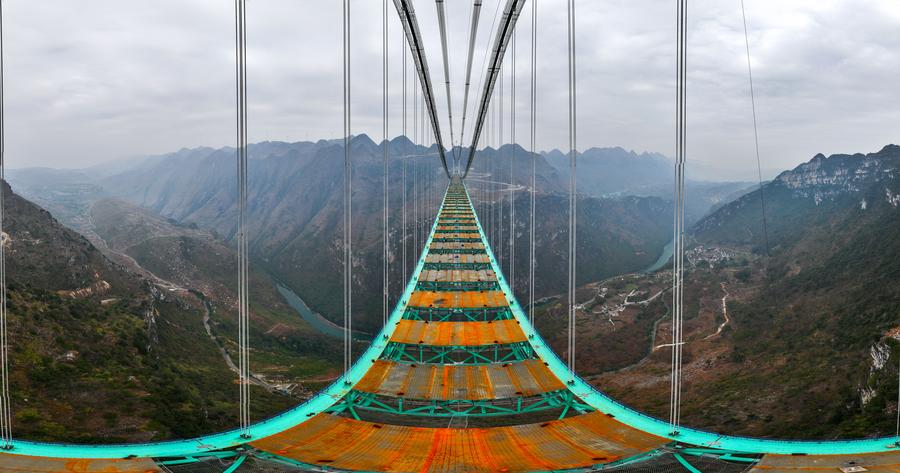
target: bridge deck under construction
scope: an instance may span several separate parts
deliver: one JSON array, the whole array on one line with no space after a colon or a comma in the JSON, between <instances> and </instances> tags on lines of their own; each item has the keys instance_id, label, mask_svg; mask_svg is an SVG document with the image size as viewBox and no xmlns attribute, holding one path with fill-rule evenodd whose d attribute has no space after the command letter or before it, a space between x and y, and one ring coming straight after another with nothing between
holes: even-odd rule
<instances>
[{"instance_id":1,"label":"bridge deck under construction","mask_svg":"<svg viewBox=\"0 0 900 473\"><path fill-rule=\"evenodd\" d=\"M254 425L249 440L232 431L195 439L149 444L84 446L18 442L12 453L0 453L0 472L144 473L171 470L166 465L189 463L202 455L226 455L271 460L294 471L477 472L516 472L559 471L649 465L663 456L716 455L724 461L739 461L759 472L839 471L851 465L862 465L870 472L899 472L900 456L897 446L882 439L818 442L783 441L732 437L686 428L673 437L666 422L638 413L609 398L573 374L534 330L506 283L469 202L465 186L456 178L448 188L443 207L407 287L384 329L345 375L303 405ZM231 472L260 471L241 468L237 459Z\"/></svg>"}]
</instances>

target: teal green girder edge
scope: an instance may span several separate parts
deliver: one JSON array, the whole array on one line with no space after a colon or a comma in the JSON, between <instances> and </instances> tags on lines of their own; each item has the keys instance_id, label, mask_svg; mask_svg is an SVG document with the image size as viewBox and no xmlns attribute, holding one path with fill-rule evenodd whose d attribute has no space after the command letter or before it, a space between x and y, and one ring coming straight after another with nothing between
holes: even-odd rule
<instances>
[{"instance_id":1,"label":"teal green girder edge","mask_svg":"<svg viewBox=\"0 0 900 473\"><path fill-rule=\"evenodd\" d=\"M408 301L413 291L424 264L438 222L436 218L414 271L398 303L392 311L387 323L372 343L347 372L306 402L273 417L261 421L250 426L251 441L279 433L296 426L319 413L323 412L343 398L368 371L385 348L397 322L402 319ZM38 442L12 439L13 448L5 453L56 458L115 458L138 457L178 457L231 448L249 442L240 436L240 430L233 430L190 439L149 443L89 445ZM443 210L443 200L438 214Z\"/></svg>"},{"instance_id":2,"label":"teal green girder edge","mask_svg":"<svg viewBox=\"0 0 900 473\"><path fill-rule=\"evenodd\" d=\"M835 441L780 440L731 436L682 427L678 436L671 436L668 422L636 411L610 398L569 371L566 365L545 342L530 323L498 267L492 249L485 242L485 250L495 268L495 272L515 317L531 342L535 351L557 377L568 382L569 389L590 406L634 428L665 438L703 447L747 453L798 454L857 454L900 450L900 437ZM400 300L393 310L387 324L349 371L311 399L280 414L252 425L250 429L252 438L263 438L289 429L326 410L350 392L379 356L397 323L402 317L423 265L440 218L436 219L418 261L412 278L408 281ZM44 457L71 458L177 457L230 448L246 443L246 439L240 437L240 430L233 430L191 439L137 444L82 445L13 440L14 448L6 453ZM487 241L479 220L473 209L473 215L483 241Z\"/></svg>"},{"instance_id":3,"label":"teal green girder edge","mask_svg":"<svg viewBox=\"0 0 900 473\"><path fill-rule=\"evenodd\" d=\"M601 392L570 371L565 363L547 344L530 323L527 315L517 301L497 263L493 250L488 243L479 219L473 208L473 213L488 254L501 288L509 303L514 316L527 336L537 355L559 379L565 381L569 389L591 407L606 414L612 414L616 420L639 430L672 440L698 446L744 453L777 454L852 454L900 451L900 437L888 437L865 439L823 441L807 440L784 440L731 436L680 426L678 436L671 435L671 426L669 422L637 411L622 404Z\"/></svg>"}]
</instances>

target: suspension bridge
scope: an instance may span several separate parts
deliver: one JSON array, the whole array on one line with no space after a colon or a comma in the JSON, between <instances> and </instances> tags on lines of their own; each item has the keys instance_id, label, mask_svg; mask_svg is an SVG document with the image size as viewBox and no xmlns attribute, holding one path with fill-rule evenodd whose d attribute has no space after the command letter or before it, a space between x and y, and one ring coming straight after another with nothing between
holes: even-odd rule
<instances>
[{"instance_id":1,"label":"suspension bridge","mask_svg":"<svg viewBox=\"0 0 900 473\"><path fill-rule=\"evenodd\" d=\"M466 185L507 49L526 1L507 0L495 22L496 32L488 58L470 148L452 147L454 154L445 153L423 44L413 7L409 0L393 0L415 68L428 126L449 183L398 303L389 309L387 214L385 210L383 328L362 353L354 354L352 336L351 217L352 170L349 80L350 0L344 0L344 133L345 138L344 231L344 373L311 399L277 416L253 423L249 414L249 320L245 210L247 198L246 33L244 0L236 1L236 59L239 198L240 426L234 430L197 438L153 443L110 445L51 444L17 439L12 435L12 415L8 393L8 361L3 298L3 396L0 408L4 451L0 452L0 472L290 471L445 472L630 471L649 468L664 471L763 471L838 470L844 473L900 471L900 437L831 441L803 441L737 437L689 428L680 424L681 305L683 280L683 193L685 144L686 0L678 0L677 143L675 245L673 289L672 389L670 419L658 419L629 408L578 377L574 341L575 202L574 177L577 109L574 55L575 2L568 0L569 66L569 119L572 176L570 204L568 350L564 358L554 352L533 325L534 239L530 247L529 303L520 304L501 267ZM466 103L481 1L475 0L467 55ZM437 0L445 68L448 51L442 0ZM532 27L532 150L534 145L534 48L537 29ZM383 1L384 50L387 46L388 1ZM218 470L196 468L211 459L223 467ZM532 0L532 25L537 26L537 2ZM384 89L387 85L387 58L385 53ZM446 91L449 103L450 83L446 74ZM465 110L459 140L465 132Z\"/></svg>"}]
</instances>

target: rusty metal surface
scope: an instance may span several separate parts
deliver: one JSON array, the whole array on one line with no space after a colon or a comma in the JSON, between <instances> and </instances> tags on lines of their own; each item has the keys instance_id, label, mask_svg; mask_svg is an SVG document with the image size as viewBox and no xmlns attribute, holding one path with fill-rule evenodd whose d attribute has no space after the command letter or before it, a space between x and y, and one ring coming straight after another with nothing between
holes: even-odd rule
<instances>
[{"instance_id":1,"label":"rusty metal surface","mask_svg":"<svg viewBox=\"0 0 900 473\"><path fill-rule=\"evenodd\" d=\"M515 320L501 320L482 322L428 322L416 320L400 320L390 340L394 342L409 344L419 344L435 346L471 346L505 344L526 341L526 336Z\"/></svg>"},{"instance_id":2,"label":"rusty metal surface","mask_svg":"<svg viewBox=\"0 0 900 473\"><path fill-rule=\"evenodd\" d=\"M826 472L838 473L855 471L875 473L900 473L900 451L895 452L852 455L766 455L749 471L759 473L777 473ZM865 470L855 470L855 467L861 467Z\"/></svg>"},{"instance_id":3,"label":"rusty metal surface","mask_svg":"<svg viewBox=\"0 0 900 473\"><path fill-rule=\"evenodd\" d=\"M571 469L612 462L654 449L664 444L666 440L630 428L598 412L594 412L561 420L508 427L474 428L463 429L410 427L378 424L323 414L318 415L300 427L252 443L254 447L304 463L350 470L396 472L523 472Z\"/></svg>"},{"instance_id":4,"label":"rusty metal surface","mask_svg":"<svg viewBox=\"0 0 900 473\"><path fill-rule=\"evenodd\" d=\"M434 238L441 239L461 238L470 239L480 239L481 237L480 233L468 233L456 232L454 233L444 233L435 235Z\"/></svg>"},{"instance_id":5,"label":"rusty metal surface","mask_svg":"<svg viewBox=\"0 0 900 473\"><path fill-rule=\"evenodd\" d=\"M465 291L451 292L429 291L416 291L411 294L408 305L412 307L460 308L508 307L508 304L502 291Z\"/></svg>"},{"instance_id":6,"label":"rusty metal surface","mask_svg":"<svg viewBox=\"0 0 900 473\"><path fill-rule=\"evenodd\" d=\"M0 472L7 473L136 473L156 473L162 471L152 459L71 459L38 457L8 454L0 454Z\"/></svg>"},{"instance_id":7,"label":"rusty metal surface","mask_svg":"<svg viewBox=\"0 0 900 473\"><path fill-rule=\"evenodd\" d=\"M493 270L423 270L420 274L418 281L441 282L468 282L491 281L497 281L497 277Z\"/></svg>"},{"instance_id":8,"label":"rusty metal surface","mask_svg":"<svg viewBox=\"0 0 900 473\"><path fill-rule=\"evenodd\" d=\"M410 399L439 400L483 400L512 398L519 396L529 396L564 389L564 384L555 377L543 363L537 360L526 360L518 362L481 365L453 365L400 363L379 359L354 388L358 390L381 395L402 397Z\"/></svg>"},{"instance_id":9,"label":"rusty metal surface","mask_svg":"<svg viewBox=\"0 0 900 473\"><path fill-rule=\"evenodd\" d=\"M426 257L426 263L490 263L490 259L486 253L482 254L471 255L467 254L428 254Z\"/></svg>"},{"instance_id":10,"label":"rusty metal surface","mask_svg":"<svg viewBox=\"0 0 900 473\"><path fill-rule=\"evenodd\" d=\"M449 224L439 225L437 228L438 231L454 231L470 233L473 232L478 233L478 227L474 225L474 221L473 224L463 225L459 225L449 226Z\"/></svg>"},{"instance_id":11,"label":"rusty metal surface","mask_svg":"<svg viewBox=\"0 0 900 473\"><path fill-rule=\"evenodd\" d=\"M480 242L431 242L429 249L485 249L484 243Z\"/></svg>"}]
</instances>

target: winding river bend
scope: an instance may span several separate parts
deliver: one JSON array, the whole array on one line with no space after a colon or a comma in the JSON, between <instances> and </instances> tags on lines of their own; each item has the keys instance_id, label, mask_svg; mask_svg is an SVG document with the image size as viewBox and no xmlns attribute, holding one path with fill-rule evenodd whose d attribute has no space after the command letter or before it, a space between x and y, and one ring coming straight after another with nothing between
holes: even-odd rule
<instances>
[{"instance_id":1,"label":"winding river bend","mask_svg":"<svg viewBox=\"0 0 900 473\"><path fill-rule=\"evenodd\" d=\"M308 323L315 329L321 333L332 338L342 339L344 328L327 319L320 314L313 311L296 293L286 286L280 283L276 282L276 289L288 304L292 308ZM354 331L353 338L356 340L369 341L373 338L370 334Z\"/></svg>"}]
</instances>

